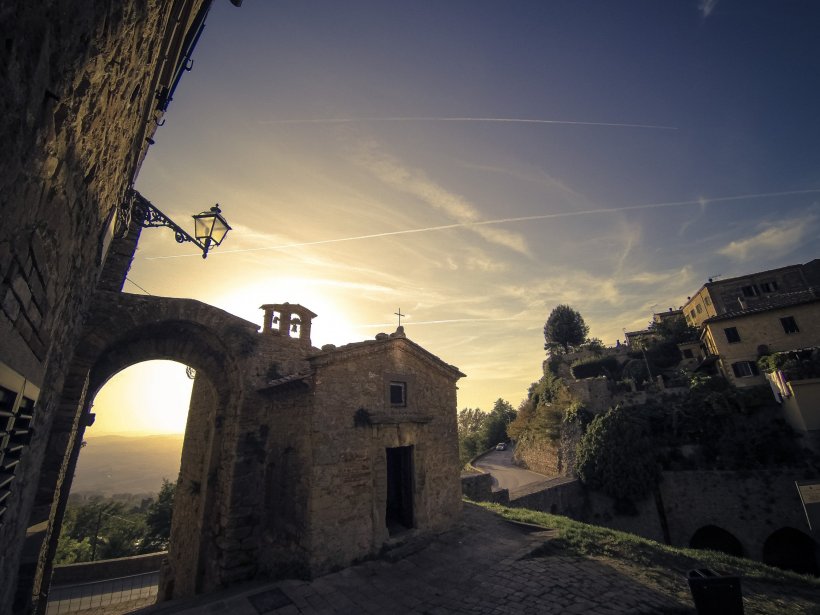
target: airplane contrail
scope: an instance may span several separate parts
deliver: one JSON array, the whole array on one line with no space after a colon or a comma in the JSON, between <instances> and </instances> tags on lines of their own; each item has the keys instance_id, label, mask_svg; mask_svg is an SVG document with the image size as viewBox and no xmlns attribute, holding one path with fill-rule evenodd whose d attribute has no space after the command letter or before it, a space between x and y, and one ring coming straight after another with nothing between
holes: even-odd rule
<instances>
[{"instance_id":1,"label":"airplane contrail","mask_svg":"<svg viewBox=\"0 0 820 615\"><path fill-rule=\"evenodd\" d=\"M630 123L602 122L516 118L457 117L362 117L352 118L323 118L301 119L262 120L258 123L265 125L290 124L334 124L376 122L463 122L506 123L545 124L629 128L667 130L678 130L677 127L661 125Z\"/></svg>"},{"instance_id":2,"label":"airplane contrail","mask_svg":"<svg viewBox=\"0 0 820 615\"><path fill-rule=\"evenodd\" d=\"M634 205L611 208L600 208L576 211L558 212L519 217L502 218L482 221L449 224L347 237L253 248L243 248L209 253L209 255L221 255L285 249L345 242L454 229L491 225L601 214L607 214L633 211L697 205L701 206L711 203L721 203L745 200L820 193L820 189L799 190L727 196L710 198L701 197L693 200L675 201ZM201 256L200 252L187 254L147 257L146 260L158 260Z\"/></svg>"}]
</instances>

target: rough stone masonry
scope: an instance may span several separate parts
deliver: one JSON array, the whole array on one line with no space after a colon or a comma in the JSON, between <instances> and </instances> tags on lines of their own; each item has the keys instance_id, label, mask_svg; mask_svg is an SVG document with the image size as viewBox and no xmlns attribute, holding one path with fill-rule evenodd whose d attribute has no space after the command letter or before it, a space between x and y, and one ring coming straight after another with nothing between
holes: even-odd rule
<instances>
[{"instance_id":1,"label":"rough stone masonry","mask_svg":"<svg viewBox=\"0 0 820 615\"><path fill-rule=\"evenodd\" d=\"M312 313L301 305L266 305L262 333L258 326L196 301L127 295L121 292L139 236L139 224L128 218L130 191L210 6L210 0L124 0L116 3L45 0L35 3L0 3L0 133L4 146L0 156L0 514L0 613L44 612L52 560L85 427L93 421L90 404L108 377L133 363L150 359L174 359L197 369L183 457L169 560L161 581L165 597L196 594L259 575L309 576L373 555L400 532L434 532L450 526L461 512L456 431L456 381L464 375L407 339L402 331L339 348L312 348L309 332Z\"/></svg>"},{"instance_id":2,"label":"rough stone masonry","mask_svg":"<svg viewBox=\"0 0 820 615\"><path fill-rule=\"evenodd\" d=\"M53 527L64 499L59 490L39 489L40 471L65 476L71 459L58 453L72 450L76 424L52 433L55 422L79 420L79 411L57 418L69 366L80 339L83 318L92 303L95 290L123 279L131 258L108 258L123 249L113 237L118 212L143 160L184 60L183 49L210 6L210 0L125 0L113 3L46 0L38 2L0 2L0 135L3 145L0 157L0 380L3 418L0 443L0 612L26 611L32 589L39 594L42 571L41 554L50 542L49 527Z\"/></svg>"}]
</instances>

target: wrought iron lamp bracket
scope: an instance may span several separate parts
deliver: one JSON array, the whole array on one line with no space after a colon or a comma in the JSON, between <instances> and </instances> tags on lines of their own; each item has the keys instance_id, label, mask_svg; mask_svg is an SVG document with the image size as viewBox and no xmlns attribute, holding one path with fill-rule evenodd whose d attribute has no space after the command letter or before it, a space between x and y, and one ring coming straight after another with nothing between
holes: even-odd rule
<instances>
[{"instance_id":1,"label":"wrought iron lamp bracket","mask_svg":"<svg viewBox=\"0 0 820 615\"><path fill-rule=\"evenodd\" d=\"M175 240L179 243L191 242L203 251L203 259L206 258L212 244L210 237L203 242L190 235L165 214L135 190L131 190L120 209L118 217L118 236L122 237L126 235L129 224L132 219L144 228L165 227L169 228L174 232Z\"/></svg>"}]
</instances>

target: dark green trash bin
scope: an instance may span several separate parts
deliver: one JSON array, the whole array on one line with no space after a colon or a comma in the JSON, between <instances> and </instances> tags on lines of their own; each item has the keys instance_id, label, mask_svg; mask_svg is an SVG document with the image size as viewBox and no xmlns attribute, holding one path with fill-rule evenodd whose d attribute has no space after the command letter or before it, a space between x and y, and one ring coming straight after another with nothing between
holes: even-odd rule
<instances>
[{"instance_id":1,"label":"dark green trash bin","mask_svg":"<svg viewBox=\"0 0 820 615\"><path fill-rule=\"evenodd\" d=\"M689 570L688 581L698 615L743 615L744 611L743 606L740 578L735 576L723 576L707 568Z\"/></svg>"}]
</instances>

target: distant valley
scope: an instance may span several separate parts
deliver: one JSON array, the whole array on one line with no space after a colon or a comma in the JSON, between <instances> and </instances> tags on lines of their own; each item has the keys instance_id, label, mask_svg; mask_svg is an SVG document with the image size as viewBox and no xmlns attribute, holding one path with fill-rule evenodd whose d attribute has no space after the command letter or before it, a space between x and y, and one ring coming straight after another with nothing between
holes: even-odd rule
<instances>
[{"instance_id":1,"label":"distant valley","mask_svg":"<svg viewBox=\"0 0 820 615\"><path fill-rule=\"evenodd\" d=\"M157 493L164 477L175 483L179 471L183 438L182 434L147 436L108 435L85 437L86 444L81 451L71 490L72 494L97 493L107 496L124 493L140 494Z\"/></svg>"}]
</instances>

